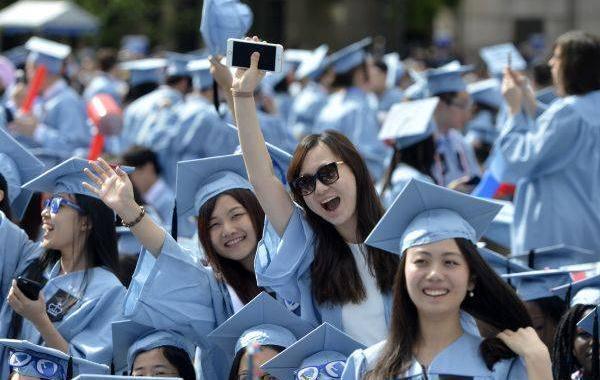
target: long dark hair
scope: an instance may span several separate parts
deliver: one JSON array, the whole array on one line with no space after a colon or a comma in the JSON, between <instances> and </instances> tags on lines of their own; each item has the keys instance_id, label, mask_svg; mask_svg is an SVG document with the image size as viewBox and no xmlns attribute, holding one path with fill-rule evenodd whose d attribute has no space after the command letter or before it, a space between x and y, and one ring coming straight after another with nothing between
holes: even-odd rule
<instances>
[{"instance_id":1,"label":"long dark hair","mask_svg":"<svg viewBox=\"0 0 600 380\"><path fill-rule=\"evenodd\" d=\"M347 303L359 303L366 298L366 293L349 246L333 225L320 217L309 208L300 193L293 191L294 201L304 208L308 222L314 231L316 239L314 260L311 266L312 294L318 304L341 305ZM381 217L384 211L364 161L352 143L342 134L336 131L328 130L322 133L306 136L297 147L288 170L287 177L289 183L300 175L301 168L308 152L320 143L324 144L351 169L356 179L356 189L357 197L361 197L362 201L356 203L357 224L356 241L364 241ZM389 293L392 289L395 271L398 263L398 257L372 247L365 247L370 272L376 277L379 290L383 293Z\"/></svg>"},{"instance_id":2,"label":"long dark hair","mask_svg":"<svg viewBox=\"0 0 600 380\"><path fill-rule=\"evenodd\" d=\"M404 148L394 147L394 152L389 165L384 175L383 185L381 191L382 193L392 185L392 179L394 171L400 163L405 163L421 173L428 176L433 179L435 178L432 173L431 169L434 163L435 151L435 145L433 137L432 135L424 140Z\"/></svg>"},{"instance_id":3,"label":"long dark hair","mask_svg":"<svg viewBox=\"0 0 600 380\"><path fill-rule=\"evenodd\" d=\"M254 272L248 271L242 264L237 261L223 257L216 252L211 242L209 228L209 222L219 197L224 195L228 195L232 197L245 208L249 215L258 241L259 241L262 235L265 215L255 195L249 189L231 189L223 192L207 201L199 210L198 225L199 238L207 258L208 263L213 269L218 278L222 280L233 288L240 299L245 304L251 300L260 293L262 289L257 286Z\"/></svg>"},{"instance_id":4,"label":"long dark hair","mask_svg":"<svg viewBox=\"0 0 600 380\"><path fill-rule=\"evenodd\" d=\"M571 31L559 36L555 43L555 48L560 47L560 55L561 63L559 66L559 79L566 95L582 95L600 89L600 40L597 36L581 31Z\"/></svg>"},{"instance_id":5,"label":"long dark hair","mask_svg":"<svg viewBox=\"0 0 600 380\"><path fill-rule=\"evenodd\" d=\"M507 284L493 271L479 254L475 245L469 240L459 238L455 240L468 265L471 277L475 282L474 296L465 298L461 305L461 309L501 332L506 329L515 330L532 324L526 309L512 288ZM394 378L406 370L410 365L413 359L413 351L419 337L418 310L408 294L405 273L406 255L403 255L397 270L393 296L393 307L388 338L372 371L367 373L365 379L381 379ZM486 337L480 345L480 352L486 365L491 369L496 362L502 359L517 357L498 337Z\"/></svg>"},{"instance_id":6,"label":"long dark hair","mask_svg":"<svg viewBox=\"0 0 600 380\"><path fill-rule=\"evenodd\" d=\"M173 346L168 345L159 347L163 355L168 362L176 368L178 372L178 376L184 380L196 380L195 370L193 365L192 360L186 351L180 348ZM142 353L141 351L138 355Z\"/></svg>"},{"instance_id":7,"label":"long dark hair","mask_svg":"<svg viewBox=\"0 0 600 380\"><path fill-rule=\"evenodd\" d=\"M241 362L241 360L246 351L245 347L238 351L234 358L230 371L229 375L228 380L238 380L238 375L239 369ZM285 350L285 347L274 345L264 345L264 347L272 349L278 353L280 353Z\"/></svg>"},{"instance_id":8,"label":"long dark hair","mask_svg":"<svg viewBox=\"0 0 600 380\"><path fill-rule=\"evenodd\" d=\"M9 199L8 184L4 176L0 173L0 190L4 192L4 194L3 198L0 202L0 211L2 211L8 220L13 220L13 217Z\"/></svg>"},{"instance_id":9,"label":"long dark hair","mask_svg":"<svg viewBox=\"0 0 600 380\"><path fill-rule=\"evenodd\" d=\"M573 372L582 369L584 363L578 363L573 354L575 337L576 337L577 324L583 317L586 311L594 309L594 305L577 304L568 310L561 319L558 325L555 333L552 354L552 364L553 376L555 380L570 380ZM583 374L588 378L597 378L597 376L590 376L593 374ZM593 344L598 345L597 340ZM598 356L598 350L594 354Z\"/></svg>"},{"instance_id":10,"label":"long dark hair","mask_svg":"<svg viewBox=\"0 0 600 380\"><path fill-rule=\"evenodd\" d=\"M87 284L88 270L95 267L101 267L118 276L119 271L118 262L117 239L113 211L100 200L90 196L79 194L74 194L76 203L83 211L83 217L87 217L91 227L85 243L84 251L86 256L86 271L79 292L83 293ZM26 278L45 284L44 272L60 260L61 254L60 250L47 249L40 257L29 266L26 272ZM21 329L22 319L18 314L13 313L9 337L18 338Z\"/></svg>"}]
</instances>

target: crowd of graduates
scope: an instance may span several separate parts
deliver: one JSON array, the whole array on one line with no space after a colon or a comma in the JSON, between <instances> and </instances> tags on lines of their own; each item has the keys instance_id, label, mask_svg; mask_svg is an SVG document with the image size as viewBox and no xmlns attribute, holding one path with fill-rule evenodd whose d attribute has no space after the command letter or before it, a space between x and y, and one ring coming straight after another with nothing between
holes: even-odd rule
<instances>
[{"instance_id":1,"label":"crowd of graduates","mask_svg":"<svg viewBox=\"0 0 600 380\"><path fill-rule=\"evenodd\" d=\"M259 71L260 53L252 53L249 68L227 67L222 54L226 38L210 19L235 15L205 6L203 17L206 49L187 54L167 52L145 57L136 40L120 52L98 48L93 60L77 62L68 45L33 36L25 45L26 54L0 57L0 81L4 90L0 117L0 379L123 379L131 375L193 380L249 379L538 379L575 380L600 379L600 192L600 38L582 31L568 31L553 43L550 60L526 61L511 42L484 48L474 65L450 59L434 67L412 56L401 60L398 53L378 54L369 37L333 52L324 44L312 50L285 50L282 72ZM237 3L241 27L240 38L249 28L247 9Z\"/></svg>"}]
</instances>

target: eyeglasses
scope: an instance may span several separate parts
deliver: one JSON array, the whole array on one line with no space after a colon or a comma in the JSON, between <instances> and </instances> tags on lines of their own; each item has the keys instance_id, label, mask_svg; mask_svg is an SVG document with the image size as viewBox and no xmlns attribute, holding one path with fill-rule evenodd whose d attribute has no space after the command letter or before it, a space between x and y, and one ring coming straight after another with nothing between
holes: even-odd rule
<instances>
[{"instance_id":1,"label":"eyeglasses","mask_svg":"<svg viewBox=\"0 0 600 380\"><path fill-rule=\"evenodd\" d=\"M53 197L45 200L43 206L44 209L50 207L50 212L53 214L57 214L61 206L67 206L83 214L84 212L82 208L73 202L61 197L57 196L53 196Z\"/></svg>"},{"instance_id":2,"label":"eyeglasses","mask_svg":"<svg viewBox=\"0 0 600 380\"><path fill-rule=\"evenodd\" d=\"M25 352L14 351L10 353L9 360L9 366L16 368L23 368L27 367L30 368L43 378L54 378L58 374L63 372L60 365L52 361L47 359L35 358L31 355ZM36 375L30 372L29 375ZM65 376L63 375L57 377L61 377Z\"/></svg>"},{"instance_id":3,"label":"eyeglasses","mask_svg":"<svg viewBox=\"0 0 600 380\"><path fill-rule=\"evenodd\" d=\"M338 165L345 163L342 161L339 161L333 162L324 165L319 168L314 175L304 175L292 180L291 185L294 190L300 192L304 196L309 195L315 191L317 179L325 185L330 185L336 182L339 178Z\"/></svg>"},{"instance_id":4,"label":"eyeglasses","mask_svg":"<svg viewBox=\"0 0 600 380\"><path fill-rule=\"evenodd\" d=\"M337 379L341 378L342 373L345 368L345 361L338 360L330 362L317 366L311 366L302 368L296 372L296 380L317 380L321 372L330 378Z\"/></svg>"}]
</instances>

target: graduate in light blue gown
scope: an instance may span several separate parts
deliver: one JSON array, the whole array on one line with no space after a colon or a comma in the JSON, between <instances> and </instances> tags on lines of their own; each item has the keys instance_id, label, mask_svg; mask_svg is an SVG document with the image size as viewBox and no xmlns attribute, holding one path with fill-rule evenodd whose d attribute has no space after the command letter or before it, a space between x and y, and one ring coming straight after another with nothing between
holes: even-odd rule
<instances>
[{"instance_id":1,"label":"graduate in light blue gown","mask_svg":"<svg viewBox=\"0 0 600 380\"><path fill-rule=\"evenodd\" d=\"M115 275L118 271L116 235L114 227L114 214L80 184L87 178L81 171L89 165L87 160L72 158L46 172L23 185L26 189L52 194L42 212L43 228L44 232L41 244L45 251L37 262L29 268L24 276L43 285L37 300L30 299L19 289L14 281L7 297L8 303L2 307L1 314L0 336L22 339L57 349L70 355L104 364L110 364L112 353L112 340L110 334L110 323L119 317L126 290ZM1 377L6 378L8 368L3 364ZM4 360L8 353L4 350Z\"/></svg>"},{"instance_id":2,"label":"graduate in light blue gown","mask_svg":"<svg viewBox=\"0 0 600 380\"><path fill-rule=\"evenodd\" d=\"M114 50L107 48L98 49L96 56L96 61L98 65L98 71L86 87L83 93L83 97L86 102L91 100L95 95L102 94L107 94L111 96L118 105L122 105L127 87L125 83L113 75L116 67L117 60L117 56Z\"/></svg>"},{"instance_id":3,"label":"graduate in light blue gown","mask_svg":"<svg viewBox=\"0 0 600 380\"><path fill-rule=\"evenodd\" d=\"M292 132L295 138L299 141L305 136L312 133L313 127L315 120L323 106L325 105L330 87L335 77L333 69L329 66L326 57L328 49L328 45L321 45L305 58L296 71L295 74L296 79L301 83L302 88L293 100L288 121L288 127Z\"/></svg>"},{"instance_id":4,"label":"graduate in light blue gown","mask_svg":"<svg viewBox=\"0 0 600 380\"><path fill-rule=\"evenodd\" d=\"M270 163L252 98L234 98L241 146L250 180L267 218L262 240L258 247L254 265L258 285L273 291L292 308L298 308L302 318L315 323L328 322L361 342L376 342L386 336L389 313L391 284L397 260L381 251L367 249L362 243L368 232L376 223L383 211L365 163L356 148L340 133L332 131L305 137L294 154L294 166L288 169L287 180L293 191L293 199ZM236 91L253 92L262 75L256 70L259 56L253 55L251 69L238 71L233 86ZM364 320L371 320L370 324L365 327Z\"/></svg>"},{"instance_id":5,"label":"graduate in light blue gown","mask_svg":"<svg viewBox=\"0 0 600 380\"><path fill-rule=\"evenodd\" d=\"M266 293L262 292L238 312L209 334L208 339L230 360L229 379L256 378L272 375L261 369L261 365L295 343L302 337L310 332L315 326L310 323L299 318Z\"/></svg>"},{"instance_id":6,"label":"graduate in light blue gown","mask_svg":"<svg viewBox=\"0 0 600 380\"><path fill-rule=\"evenodd\" d=\"M600 81L596 70L600 62L600 43L597 38L586 34L573 32L560 37L550 62L557 89L564 97L555 101L545 113L533 121L527 108L523 100L532 97L518 87L523 81L522 75L510 70L505 77L505 96L511 116L495 145L491 168L498 181L516 183L514 223L512 233L512 253L519 253L538 248L559 244L571 245L596 251L600 246L600 236L596 232L600 227L600 200L597 196L597 181L600 174L600 158L596 153L600 137ZM562 49L575 49L572 55L561 55ZM574 56L578 56L579 66L569 65Z\"/></svg>"},{"instance_id":7,"label":"graduate in light blue gown","mask_svg":"<svg viewBox=\"0 0 600 380\"><path fill-rule=\"evenodd\" d=\"M404 98L403 92L397 87L397 83L404 73L402 64L397 53L386 54L380 61L369 62L369 79L371 90L377 97L377 111L384 114L395 104L401 102Z\"/></svg>"},{"instance_id":8,"label":"graduate in light blue gown","mask_svg":"<svg viewBox=\"0 0 600 380\"><path fill-rule=\"evenodd\" d=\"M206 335L219 324L223 322L260 292L253 273L253 264L256 247L262 233L264 215L248 183L241 155L228 155L178 163L177 208L179 221L193 219L198 226L199 235L205 254L204 258L193 255L182 247L157 224L145 216L132 231L145 248L139 259L124 306L125 316L137 322L163 329L175 329L191 339L201 349L200 374L203 379L225 378L230 364L226 362L215 346L206 340ZM98 186L102 184L101 176L119 178L118 191L105 184L105 188L115 190L114 199L110 191L104 198L124 220L134 219L133 215L139 215L139 206L130 202L133 198L133 191L128 178L112 171L101 171ZM275 160L285 169L291 158L284 152L271 148Z\"/></svg>"},{"instance_id":9,"label":"graduate in light blue gown","mask_svg":"<svg viewBox=\"0 0 600 380\"><path fill-rule=\"evenodd\" d=\"M446 376L481 380L488 379L548 379L552 377L550 357L547 349L531 326L531 321L524 306L515 293L486 263L478 252L475 244L500 208L494 203L413 179L405 188L366 240L366 244L378 247L402 258L395 279L394 300L390 333L387 339L364 350L356 350L348 360L341 379L408 379L436 379ZM483 338L461 325L460 314L468 312L500 333L494 338Z\"/></svg>"},{"instance_id":10,"label":"graduate in light blue gown","mask_svg":"<svg viewBox=\"0 0 600 380\"><path fill-rule=\"evenodd\" d=\"M321 133L326 130L334 130L343 134L356 146L366 162L371 175L375 181L379 180L383 174L385 158L390 154L389 149L377 137L379 126L376 111L373 107L368 95L368 73L365 61L367 56L365 49L371 42L371 38L366 38L335 53L329 58L336 74L336 78L332 86L338 90L330 95L325 106L321 110L314 124L313 133Z\"/></svg>"},{"instance_id":11,"label":"graduate in light blue gown","mask_svg":"<svg viewBox=\"0 0 600 380\"><path fill-rule=\"evenodd\" d=\"M426 78L428 96L436 96L440 98L434 117L436 128L435 136L436 152L436 158L432 171L437 183L444 186L448 186L456 180L481 176L481 171L472 147L465 140L461 132L467 122L472 102L466 90L466 85L461 76L472 68L452 63L440 68L428 70L425 74Z\"/></svg>"},{"instance_id":12,"label":"graduate in light blue gown","mask_svg":"<svg viewBox=\"0 0 600 380\"><path fill-rule=\"evenodd\" d=\"M408 182L414 177L424 181L434 183L432 170L435 158L435 148L433 136L436 125L432 122L433 113L439 101L435 98L428 98L394 105L388 112L382 128L386 138L395 139L394 146L394 153L384 176L378 187L378 191L385 208L389 207Z\"/></svg>"},{"instance_id":13,"label":"graduate in light blue gown","mask_svg":"<svg viewBox=\"0 0 600 380\"><path fill-rule=\"evenodd\" d=\"M7 360L3 365L9 365L11 369L11 379L37 379L60 380L70 380L75 376L82 374L93 374L100 375L109 373L109 367L105 365L100 364L80 358L75 358L58 350L34 344L26 341L10 339L0 339L0 347L10 353Z\"/></svg>"},{"instance_id":14,"label":"graduate in light blue gown","mask_svg":"<svg viewBox=\"0 0 600 380\"><path fill-rule=\"evenodd\" d=\"M326 380L339 379L344 369L347 358L354 350L366 348L346 334L327 323L324 323L276 356L261 366L261 369L280 380L293 380L297 379L310 380Z\"/></svg>"},{"instance_id":15,"label":"graduate in light blue gown","mask_svg":"<svg viewBox=\"0 0 600 380\"><path fill-rule=\"evenodd\" d=\"M39 95L39 99L34 106L32 114L26 115L16 115L15 119L9 126L14 135L18 136L29 147L43 148L53 152L63 159L87 149L91 137L90 128L87 123L87 118L84 104L81 98L67 83L62 77L64 69L64 61L71 51L69 46L36 37L32 37L25 46L29 49L30 53L27 59L26 72L31 82L35 71L40 65L46 66L47 74Z\"/></svg>"},{"instance_id":16,"label":"graduate in light blue gown","mask_svg":"<svg viewBox=\"0 0 600 380\"><path fill-rule=\"evenodd\" d=\"M196 380L193 361L195 346L190 340L175 331L165 330L158 330L150 326L142 325L129 320L112 322L112 333L114 345L113 353L115 373L124 375L158 377L176 377L185 380Z\"/></svg>"},{"instance_id":17,"label":"graduate in light blue gown","mask_svg":"<svg viewBox=\"0 0 600 380\"><path fill-rule=\"evenodd\" d=\"M44 165L8 134L0 128L0 188L1 192L0 203L0 304L4 304L13 279L22 273L32 261L36 259L41 253L41 247L37 243L30 241L25 232L13 222L22 218L24 212L32 196L32 192L26 189L21 189L21 185L36 177L43 172Z\"/></svg>"}]
</instances>

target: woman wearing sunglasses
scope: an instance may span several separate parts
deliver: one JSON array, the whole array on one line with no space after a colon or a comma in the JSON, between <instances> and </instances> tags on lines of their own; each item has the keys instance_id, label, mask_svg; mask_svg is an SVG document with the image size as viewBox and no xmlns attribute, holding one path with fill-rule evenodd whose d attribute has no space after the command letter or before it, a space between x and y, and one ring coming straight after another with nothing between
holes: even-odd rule
<instances>
[{"instance_id":1,"label":"woman wearing sunglasses","mask_svg":"<svg viewBox=\"0 0 600 380\"><path fill-rule=\"evenodd\" d=\"M251 69L238 69L233 82L232 93L241 146L250 181L268 219L255 262L255 271L258 284L274 291L290 305L299 305L302 318L318 323L327 322L349 334L363 344L372 344L386 337L391 300L390 293L398 260L378 249L368 248L361 244L383 214L383 210L363 159L348 139L340 133L330 131L305 137L296 149L288 171L288 180L293 191L291 198L281 181L274 173L256 115L253 92L264 74L257 70L259 55L254 53L251 59Z\"/></svg>"},{"instance_id":2,"label":"woman wearing sunglasses","mask_svg":"<svg viewBox=\"0 0 600 380\"><path fill-rule=\"evenodd\" d=\"M81 184L85 176L82 171L88 164L86 160L72 158L53 168L24 185L25 189L53 194L46 202L42 212L43 230L41 245L45 250L41 257L30 266L25 273L30 285L37 281L41 289L32 286L21 289L14 279L7 298L8 303L1 310L1 336L26 340L62 351L70 355L110 365L112 354L112 344L110 322L119 318L125 290L117 277L117 251L114 213L92 194L84 189ZM2 360L0 378L8 378L7 360Z\"/></svg>"}]
</instances>

